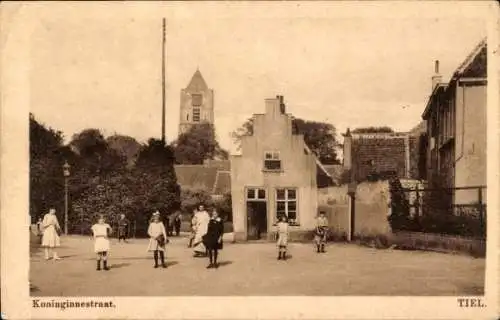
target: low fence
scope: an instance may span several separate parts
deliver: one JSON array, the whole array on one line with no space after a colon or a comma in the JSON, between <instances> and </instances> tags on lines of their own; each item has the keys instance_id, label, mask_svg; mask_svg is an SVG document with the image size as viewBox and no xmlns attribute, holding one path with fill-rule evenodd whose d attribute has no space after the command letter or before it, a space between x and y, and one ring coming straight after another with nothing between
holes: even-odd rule
<instances>
[{"instance_id":1,"label":"low fence","mask_svg":"<svg viewBox=\"0 0 500 320\"><path fill-rule=\"evenodd\" d=\"M407 212L395 212L402 216L407 216L408 220L407 224L397 229L401 231L414 231L452 235L484 239L486 238L486 203L485 199L486 191L486 186L479 186L448 188L420 188L417 186L414 188L404 188L401 190L404 196L406 203L398 208Z\"/></svg>"}]
</instances>

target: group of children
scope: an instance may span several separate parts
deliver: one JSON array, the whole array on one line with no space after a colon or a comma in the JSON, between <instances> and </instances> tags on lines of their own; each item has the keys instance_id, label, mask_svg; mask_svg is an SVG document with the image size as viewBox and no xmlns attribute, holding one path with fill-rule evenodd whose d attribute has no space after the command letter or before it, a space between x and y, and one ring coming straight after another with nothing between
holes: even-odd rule
<instances>
[{"instance_id":1,"label":"group of children","mask_svg":"<svg viewBox=\"0 0 500 320\"><path fill-rule=\"evenodd\" d=\"M287 251L289 231L289 226L285 215L281 215L277 224L277 229L276 233L278 252L278 260L287 260ZM326 252L325 247L327 239L328 225L328 220L327 220L324 212L320 212L319 218L318 216L317 221L317 225L315 231L315 236L314 238L317 249L317 253L322 253Z\"/></svg>"},{"instance_id":2,"label":"group of children","mask_svg":"<svg viewBox=\"0 0 500 320\"><path fill-rule=\"evenodd\" d=\"M199 236L199 244L203 245L210 259L210 263L206 268L217 268L218 250L222 249L223 224L222 220L214 210L209 220L202 223L207 225L200 235L200 212L206 212L201 205L197 213L193 219L193 235ZM153 252L154 262L154 268L162 267L166 268L165 258L166 244L169 242L164 224L160 221L160 214L157 210L152 216L148 229L148 234L150 239L147 251ZM102 262L103 270L109 270L107 262L110 245L109 237L112 232L111 226L105 222L105 217L100 215L97 223L93 225L91 229L94 237L94 250L97 256L97 271L101 270L101 260ZM60 231L60 227L55 214L55 209L50 209L49 213L45 215L43 220L40 224L40 228L43 228L42 237L42 246L45 247L45 260L50 259L49 252L52 248L54 261L60 259L55 251L55 247L60 245L59 235ZM286 216L282 215L278 220L276 232L277 236L278 260L287 260L287 251L289 232L289 226L287 222ZM327 238L328 222L322 211L317 219L317 225L315 231L315 241L317 249L317 253L324 253ZM121 221L123 222L119 224L119 235L120 241L123 236L123 227L127 225L122 214ZM190 246L193 239L194 237L190 239Z\"/></svg>"}]
</instances>

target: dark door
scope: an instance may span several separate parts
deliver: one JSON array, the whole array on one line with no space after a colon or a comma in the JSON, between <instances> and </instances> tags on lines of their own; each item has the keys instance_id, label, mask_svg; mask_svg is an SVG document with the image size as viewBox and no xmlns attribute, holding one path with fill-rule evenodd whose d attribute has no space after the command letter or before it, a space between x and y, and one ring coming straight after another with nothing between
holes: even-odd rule
<instances>
[{"instance_id":1,"label":"dark door","mask_svg":"<svg viewBox=\"0 0 500 320\"><path fill-rule=\"evenodd\" d=\"M267 231L267 209L266 202L262 201L247 201L247 238L249 240L257 240L262 238Z\"/></svg>"}]
</instances>

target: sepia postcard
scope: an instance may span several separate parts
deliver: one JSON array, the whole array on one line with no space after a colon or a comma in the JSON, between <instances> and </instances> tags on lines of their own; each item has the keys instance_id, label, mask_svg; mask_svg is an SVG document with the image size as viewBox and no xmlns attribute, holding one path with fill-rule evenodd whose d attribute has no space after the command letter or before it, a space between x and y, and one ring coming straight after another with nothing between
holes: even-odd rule
<instances>
[{"instance_id":1,"label":"sepia postcard","mask_svg":"<svg viewBox=\"0 0 500 320\"><path fill-rule=\"evenodd\" d=\"M1 319L495 319L499 318L499 93L499 7L497 1L162 1L42 2L9 2L1 4L1 91Z\"/></svg>"}]
</instances>

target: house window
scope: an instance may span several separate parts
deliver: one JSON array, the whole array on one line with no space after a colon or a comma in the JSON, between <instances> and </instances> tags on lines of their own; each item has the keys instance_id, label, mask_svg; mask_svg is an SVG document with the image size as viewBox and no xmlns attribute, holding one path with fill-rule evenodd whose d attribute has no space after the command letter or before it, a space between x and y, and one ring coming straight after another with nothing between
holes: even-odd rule
<instances>
[{"instance_id":1,"label":"house window","mask_svg":"<svg viewBox=\"0 0 500 320\"><path fill-rule=\"evenodd\" d=\"M295 225L298 224L297 213L297 190L294 188L280 188L276 190L276 219L278 222L280 215L285 215L288 219L289 224Z\"/></svg>"},{"instance_id":2,"label":"house window","mask_svg":"<svg viewBox=\"0 0 500 320\"><path fill-rule=\"evenodd\" d=\"M278 171L282 170L281 169L281 163L280 156L279 152L265 152L264 166L265 170Z\"/></svg>"},{"instance_id":3,"label":"house window","mask_svg":"<svg viewBox=\"0 0 500 320\"><path fill-rule=\"evenodd\" d=\"M259 188L249 188L248 187L246 196L247 200L265 200L266 198L266 194L265 189Z\"/></svg>"},{"instance_id":4,"label":"house window","mask_svg":"<svg viewBox=\"0 0 500 320\"><path fill-rule=\"evenodd\" d=\"M193 122L200 122L200 116L201 112L200 108L196 107L194 108L193 109Z\"/></svg>"},{"instance_id":5,"label":"house window","mask_svg":"<svg viewBox=\"0 0 500 320\"><path fill-rule=\"evenodd\" d=\"M192 106L194 107L198 107L202 105L202 95L200 94L192 94Z\"/></svg>"}]
</instances>

